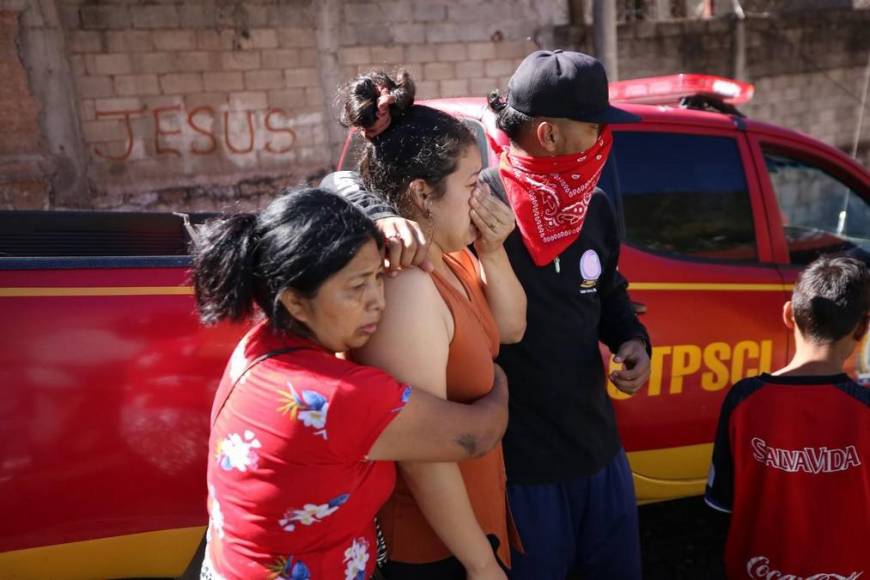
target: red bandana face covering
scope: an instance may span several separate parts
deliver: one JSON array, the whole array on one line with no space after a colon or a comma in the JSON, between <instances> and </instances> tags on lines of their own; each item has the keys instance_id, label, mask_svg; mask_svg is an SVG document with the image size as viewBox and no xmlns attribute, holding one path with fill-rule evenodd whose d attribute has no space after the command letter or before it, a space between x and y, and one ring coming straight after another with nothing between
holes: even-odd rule
<instances>
[{"instance_id":1,"label":"red bandana face covering","mask_svg":"<svg viewBox=\"0 0 870 580\"><path fill-rule=\"evenodd\" d=\"M594 146L580 153L551 157L525 157L505 152L501 158L499 171L507 196L514 211L523 241L536 265L543 266L554 260L578 237L584 222L592 194L598 182L612 145L612 135L610 129L605 126Z\"/></svg>"}]
</instances>

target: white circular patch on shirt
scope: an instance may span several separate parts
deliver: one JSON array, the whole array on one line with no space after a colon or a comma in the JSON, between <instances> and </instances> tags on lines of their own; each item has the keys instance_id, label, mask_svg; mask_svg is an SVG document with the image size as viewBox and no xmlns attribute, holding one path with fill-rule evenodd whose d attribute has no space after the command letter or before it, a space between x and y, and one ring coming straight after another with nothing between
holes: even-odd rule
<instances>
[{"instance_id":1,"label":"white circular patch on shirt","mask_svg":"<svg viewBox=\"0 0 870 580\"><path fill-rule=\"evenodd\" d=\"M580 261L580 273L584 280L597 280L600 276L602 271L601 264L598 254L593 250L588 250L582 254Z\"/></svg>"}]
</instances>

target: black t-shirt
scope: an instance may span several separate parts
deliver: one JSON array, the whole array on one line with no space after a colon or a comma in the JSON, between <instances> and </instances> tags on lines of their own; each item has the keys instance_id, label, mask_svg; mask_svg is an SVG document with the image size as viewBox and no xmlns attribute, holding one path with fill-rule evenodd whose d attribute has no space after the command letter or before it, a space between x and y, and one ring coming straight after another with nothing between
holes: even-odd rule
<instances>
[{"instance_id":1,"label":"black t-shirt","mask_svg":"<svg viewBox=\"0 0 870 580\"><path fill-rule=\"evenodd\" d=\"M535 265L517 229L506 239L505 246L513 268L527 295L527 328L522 342L503 346L497 361L504 369L509 380L510 398L509 425L503 442L509 482L525 484L550 483L594 473L606 465L621 447L612 405L606 392L606 375L598 341L604 342L614 353L626 340L641 336L648 342L646 331L636 318L626 291L626 281L616 269L619 255L619 242L612 209L604 193L598 190L592 196L580 236L558 258L558 270L555 262L541 267ZM600 268L588 267L597 262Z\"/></svg>"}]
</instances>

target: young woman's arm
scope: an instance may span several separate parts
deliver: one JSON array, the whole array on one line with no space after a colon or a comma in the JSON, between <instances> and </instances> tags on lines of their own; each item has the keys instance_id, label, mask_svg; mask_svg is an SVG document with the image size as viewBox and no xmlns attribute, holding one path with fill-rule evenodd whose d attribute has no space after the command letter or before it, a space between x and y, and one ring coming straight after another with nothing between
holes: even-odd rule
<instances>
[{"instance_id":1,"label":"young woman's arm","mask_svg":"<svg viewBox=\"0 0 870 580\"><path fill-rule=\"evenodd\" d=\"M526 295L513 270L502 243L515 227L515 220L512 210L489 191L488 187L482 186L474 192L471 201L471 217L480 234L475 246L481 268L481 274L485 287L485 293L495 320L499 328L500 342L506 344L519 342L523 337L526 326Z\"/></svg>"},{"instance_id":2,"label":"young woman's arm","mask_svg":"<svg viewBox=\"0 0 870 580\"><path fill-rule=\"evenodd\" d=\"M433 450L431 441L447 433L420 432L414 436L417 427L440 421L459 424L449 411L440 416L424 417L426 411L439 412L425 401L417 408L412 407L426 393L442 398L446 397L446 369L449 346L453 331L452 317L429 276L419 270L410 270L386 282L386 300L388 305L377 332L365 347L354 353L356 361L380 367L401 381L411 384L415 390L406 406L385 430L368 455L372 459L406 459L399 465L422 512L437 535L473 576L497 570L493 551L473 512L458 466L454 463L420 463L413 460L434 459L425 455ZM464 447L467 455L477 455L477 444L462 427L443 441L449 447ZM402 451L389 443L399 434L405 443L396 442ZM421 425L415 426L406 424L416 419Z\"/></svg>"},{"instance_id":3,"label":"young woman's arm","mask_svg":"<svg viewBox=\"0 0 870 580\"><path fill-rule=\"evenodd\" d=\"M414 389L407 403L380 435L366 456L372 460L415 461L459 461L482 456L500 442L506 428L508 395L506 378L503 371L497 366L492 391L471 404L456 403L444 400L421 389Z\"/></svg>"}]
</instances>

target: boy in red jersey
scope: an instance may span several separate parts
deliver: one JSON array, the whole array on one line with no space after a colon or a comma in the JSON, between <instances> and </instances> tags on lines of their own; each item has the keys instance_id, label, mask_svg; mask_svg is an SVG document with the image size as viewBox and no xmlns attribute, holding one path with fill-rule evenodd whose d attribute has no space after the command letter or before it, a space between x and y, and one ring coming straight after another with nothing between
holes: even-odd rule
<instances>
[{"instance_id":1,"label":"boy in red jersey","mask_svg":"<svg viewBox=\"0 0 870 580\"><path fill-rule=\"evenodd\" d=\"M870 577L870 469L870 389L853 382L842 369L867 332L870 306L870 273L862 262L849 258L821 257L806 268L796 283L791 300L784 305L783 316L786 327L793 331L797 351L787 366L776 372L736 382L723 402L705 497L709 506L732 514L724 557L728 578L851 579Z\"/></svg>"}]
</instances>

